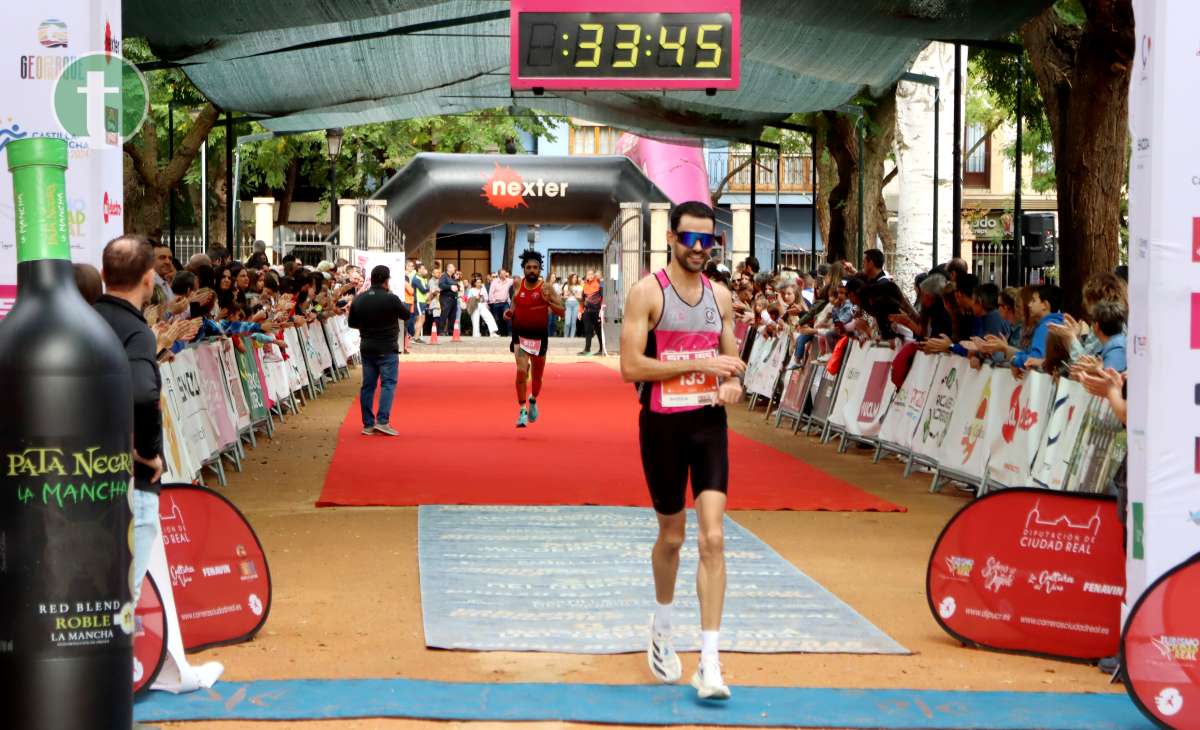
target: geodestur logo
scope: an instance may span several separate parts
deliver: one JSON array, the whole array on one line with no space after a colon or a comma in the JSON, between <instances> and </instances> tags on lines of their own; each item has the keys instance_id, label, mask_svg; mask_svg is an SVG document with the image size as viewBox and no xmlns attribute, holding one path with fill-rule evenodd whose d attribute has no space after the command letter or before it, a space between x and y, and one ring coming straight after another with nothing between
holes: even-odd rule
<instances>
[{"instance_id":1,"label":"geodestur logo","mask_svg":"<svg viewBox=\"0 0 1200 730\"><path fill-rule=\"evenodd\" d=\"M55 84L53 103L56 120L65 132L76 138L86 139L91 147L103 149L120 146L137 133L146 118L149 96L148 86L144 77L133 63L117 55L100 52L81 56L66 67L59 76Z\"/></svg>"}]
</instances>

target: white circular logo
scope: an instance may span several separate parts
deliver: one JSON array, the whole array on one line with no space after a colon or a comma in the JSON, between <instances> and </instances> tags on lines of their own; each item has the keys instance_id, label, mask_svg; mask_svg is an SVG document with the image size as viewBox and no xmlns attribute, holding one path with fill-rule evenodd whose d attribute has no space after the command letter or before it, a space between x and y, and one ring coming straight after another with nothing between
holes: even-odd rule
<instances>
[{"instance_id":1,"label":"white circular logo","mask_svg":"<svg viewBox=\"0 0 1200 730\"><path fill-rule=\"evenodd\" d=\"M248 601L249 608L255 616L261 616L263 612L263 605L257 594L250 594Z\"/></svg>"},{"instance_id":2,"label":"white circular logo","mask_svg":"<svg viewBox=\"0 0 1200 730\"><path fill-rule=\"evenodd\" d=\"M950 619L955 613L957 608L955 598L948 596L939 604L938 611L939 615L944 619Z\"/></svg>"},{"instance_id":3,"label":"white circular logo","mask_svg":"<svg viewBox=\"0 0 1200 730\"><path fill-rule=\"evenodd\" d=\"M138 682L144 677L144 665L135 657L133 661L133 682Z\"/></svg>"},{"instance_id":4,"label":"white circular logo","mask_svg":"<svg viewBox=\"0 0 1200 730\"><path fill-rule=\"evenodd\" d=\"M1179 690L1173 687L1166 687L1158 693L1155 699L1155 703L1158 710L1163 716L1173 716L1180 712L1184 704L1184 700Z\"/></svg>"}]
</instances>

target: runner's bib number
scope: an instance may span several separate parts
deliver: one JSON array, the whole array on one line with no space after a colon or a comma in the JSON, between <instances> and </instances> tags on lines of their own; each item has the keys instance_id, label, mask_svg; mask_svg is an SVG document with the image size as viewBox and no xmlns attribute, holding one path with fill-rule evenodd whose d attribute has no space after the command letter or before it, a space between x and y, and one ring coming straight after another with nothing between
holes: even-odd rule
<instances>
[{"instance_id":1,"label":"runner's bib number","mask_svg":"<svg viewBox=\"0 0 1200 730\"><path fill-rule=\"evenodd\" d=\"M661 405L665 408L697 407L717 404L719 384L716 376L699 372L689 372L661 383ZM715 357L715 350L682 352L676 351L666 351L659 356L662 361L694 360Z\"/></svg>"},{"instance_id":2,"label":"runner's bib number","mask_svg":"<svg viewBox=\"0 0 1200 730\"><path fill-rule=\"evenodd\" d=\"M531 355L538 356L541 354L541 340L528 338L519 336L519 344L521 349Z\"/></svg>"}]
</instances>

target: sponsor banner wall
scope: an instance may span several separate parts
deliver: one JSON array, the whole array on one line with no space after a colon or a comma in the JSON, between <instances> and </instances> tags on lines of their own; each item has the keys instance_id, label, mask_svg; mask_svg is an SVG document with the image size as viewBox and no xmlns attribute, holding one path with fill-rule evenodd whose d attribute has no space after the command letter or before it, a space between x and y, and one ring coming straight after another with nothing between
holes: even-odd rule
<instances>
[{"instance_id":1,"label":"sponsor banner wall","mask_svg":"<svg viewBox=\"0 0 1200 730\"><path fill-rule=\"evenodd\" d=\"M783 368L791 352L790 343L791 343L790 330L786 330L774 338L757 337L752 350L752 358L753 370L748 366L744 383L746 394L756 394L769 399L774 396L774 392Z\"/></svg>"},{"instance_id":2,"label":"sponsor banner wall","mask_svg":"<svg viewBox=\"0 0 1200 730\"><path fill-rule=\"evenodd\" d=\"M879 433L883 411L894 390L890 377L895 351L889 347L872 346L863 348L856 347L845 365L848 369L843 377L837 407L839 418L834 420L835 424L843 426L850 435L873 437Z\"/></svg>"},{"instance_id":3,"label":"sponsor banner wall","mask_svg":"<svg viewBox=\"0 0 1200 730\"><path fill-rule=\"evenodd\" d=\"M1130 600L1136 599L1149 583L1200 550L1200 390L1200 168L1200 139L1193 128L1197 110L1196 79L1200 77L1200 5L1192 0L1138 0L1134 3L1136 44L1129 99L1132 149L1129 192L1130 236L1129 256L1130 276L1128 462L1129 512L1131 543L1129 552Z\"/></svg>"},{"instance_id":4,"label":"sponsor banner wall","mask_svg":"<svg viewBox=\"0 0 1200 730\"><path fill-rule=\"evenodd\" d=\"M68 219L72 261L99 266L103 244L124 231L122 170L123 152L119 143L105 148L94 147L85 139L71 137L57 124L52 101L55 84L63 69L78 57L97 52L121 52L121 0L52 1L5 3L3 23L0 29L0 96L6 102L0 116L0 170L7 170L7 155L2 153L10 141L33 137L55 137L69 141L69 166L66 174ZM3 173L0 177L0 318L7 314L16 298L16 268L15 229L11 176Z\"/></svg>"},{"instance_id":5,"label":"sponsor banner wall","mask_svg":"<svg viewBox=\"0 0 1200 730\"><path fill-rule=\"evenodd\" d=\"M963 374L970 369L966 358L958 356L943 356L938 359L938 366L934 376L929 398L921 415L913 441L912 447L915 454L929 461L936 461L941 451L943 443L947 436L949 424L956 408Z\"/></svg>"},{"instance_id":6,"label":"sponsor banner wall","mask_svg":"<svg viewBox=\"0 0 1200 730\"><path fill-rule=\"evenodd\" d=\"M932 384L942 358L922 352L916 352L908 373L900 388L898 388L884 418L880 432L880 440L906 450L911 447L916 430L926 406Z\"/></svg>"},{"instance_id":7,"label":"sponsor banner wall","mask_svg":"<svg viewBox=\"0 0 1200 730\"><path fill-rule=\"evenodd\" d=\"M931 553L927 574L927 595L935 620L951 635L967 643L994 649L1092 661L1116 654L1119 645L1121 604L1124 591L1122 532L1113 497L1067 494L1039 489L1016 488L994 492L965 506L947 525Z\"/></svg>"},{"instance_id":8,"label":"sponsor banner wall","mask_svg":"<svg viewBox=\"0 0 1200 730\"><path fill-rule=\"evenodd\" d=\"M989 442L987 428L989 410L998 406L991 396L992 370L989 366L975 369L968 367L959 370L960 390L938 454L938 461L941 466L957 474L975 479L982 479L988 459L988 448Z\"/></svg>"},{"instance_id":9,"label":"sponsor banner wall","mask_svg":"<svg viewBox=\"0 0 1200 730\"><path fill-rule=\"evenodd\" d=\"M869 348L865 348L856 340L850 339L847 343L840 369L841 377L836 393L833 408L829 415L829 422L836 427L845 428L847 419L845 411L854 410L857 402L856 398L861 392L860 386L865 377L865 370Z\"/></svg>"},{"instance_id":10,"label":"sponsor banner wall","mask_svg":"<svg viewBox=\"0 0 1200 730\"><path fill-rule=\"evenodd\" d=\"M1045 428L1032 474L1032 481L1039 486L1052 489L1065 489L1070 462L1079 456L1082 450L1078 442L1086 412L1090 405L1100 400L1089 394L1078 382L1064 378L1058 380L1054 396L1048 410Z\"/></svg>"},{"instance_id":11,"label":"sponsor banner wall","mask_svg":"<svg viewBox=\"0 0 1200 730\"><path fill-rule=\"evenodd\" d=\"M1031 472L1044 429L1045 416L1054 387L1052 376L1038 372L1028 372L1018 381L1008 368L994 368L992 375L991 387L996 406L989 413L989 435L991 439L991 453L987 470L989 479L1004 486L1028 486L1032 484Z\"/></svg>"}]
</instances>

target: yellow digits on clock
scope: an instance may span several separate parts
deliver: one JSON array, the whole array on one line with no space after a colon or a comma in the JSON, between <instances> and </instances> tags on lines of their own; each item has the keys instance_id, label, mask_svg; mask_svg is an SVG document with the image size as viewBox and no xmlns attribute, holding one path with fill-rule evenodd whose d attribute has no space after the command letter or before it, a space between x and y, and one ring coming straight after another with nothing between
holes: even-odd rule
<instances>
[{"instance_id":1,"label":"yellow digits on clock","mask_svg":"<svg viewBox=\"0 0 1200 730\"><path fill-rule=\"evenodd\" d=\"M723 26L716 24L704 24L699 26L697 37L697 44L700 49L713 51L713 55L711 59L703 61L697 61L696 68L715 68L719 67L722 54L722 49L720 43L709 42L705 41L705 36L706 32L714 32L723 31Z\"/></svg>"},{"instance_id":2,"label":"yellow digits on clock","mask_svg":"<svg viewBox=\"0 0 1200 730\"><path fill-rule=\"evenodd\" d=\"M579 25L581 32L590 31L594 33L594 38L590 41L580 41L577 46L581 49L592 50L592 56L590 60L576 60L575 66L585 68L598 68L601 52L601 45L603 41L604 27L602 24L592 23L583 23Z\"/></svg>"},{"instance_id":3,"label":"yellow digits on clock","mask_svg":"<svg viewBox=\"0 0 1200 730\"><path fill-rule=\"evenodd\" d=\"M673 41L669 40L667 35L668 29L666 25L660 28L660 37L659 44L662 49L675 51L676 58L675 65L682 66L684 52L684 48L687 38L688 26L680 26L679 30L678 41Z\"/></svg>"},{"instance_id":4,"label":"yellow digits on clock","mask_svg":"<svg viewBox=\"0 0 1200 730\"><path fill-rule=\"evenodd\" d=\"M628 31L632 33L632 41L618 41L615 45L616 49L625 50L629 50L629 55L628 59L620 61L616 61L612 64L613 68L634 68L638 60L638 49L641 33L641 28L640 24L626 23L617 24L618 31Z\"/></svg>"}]
</instances>

